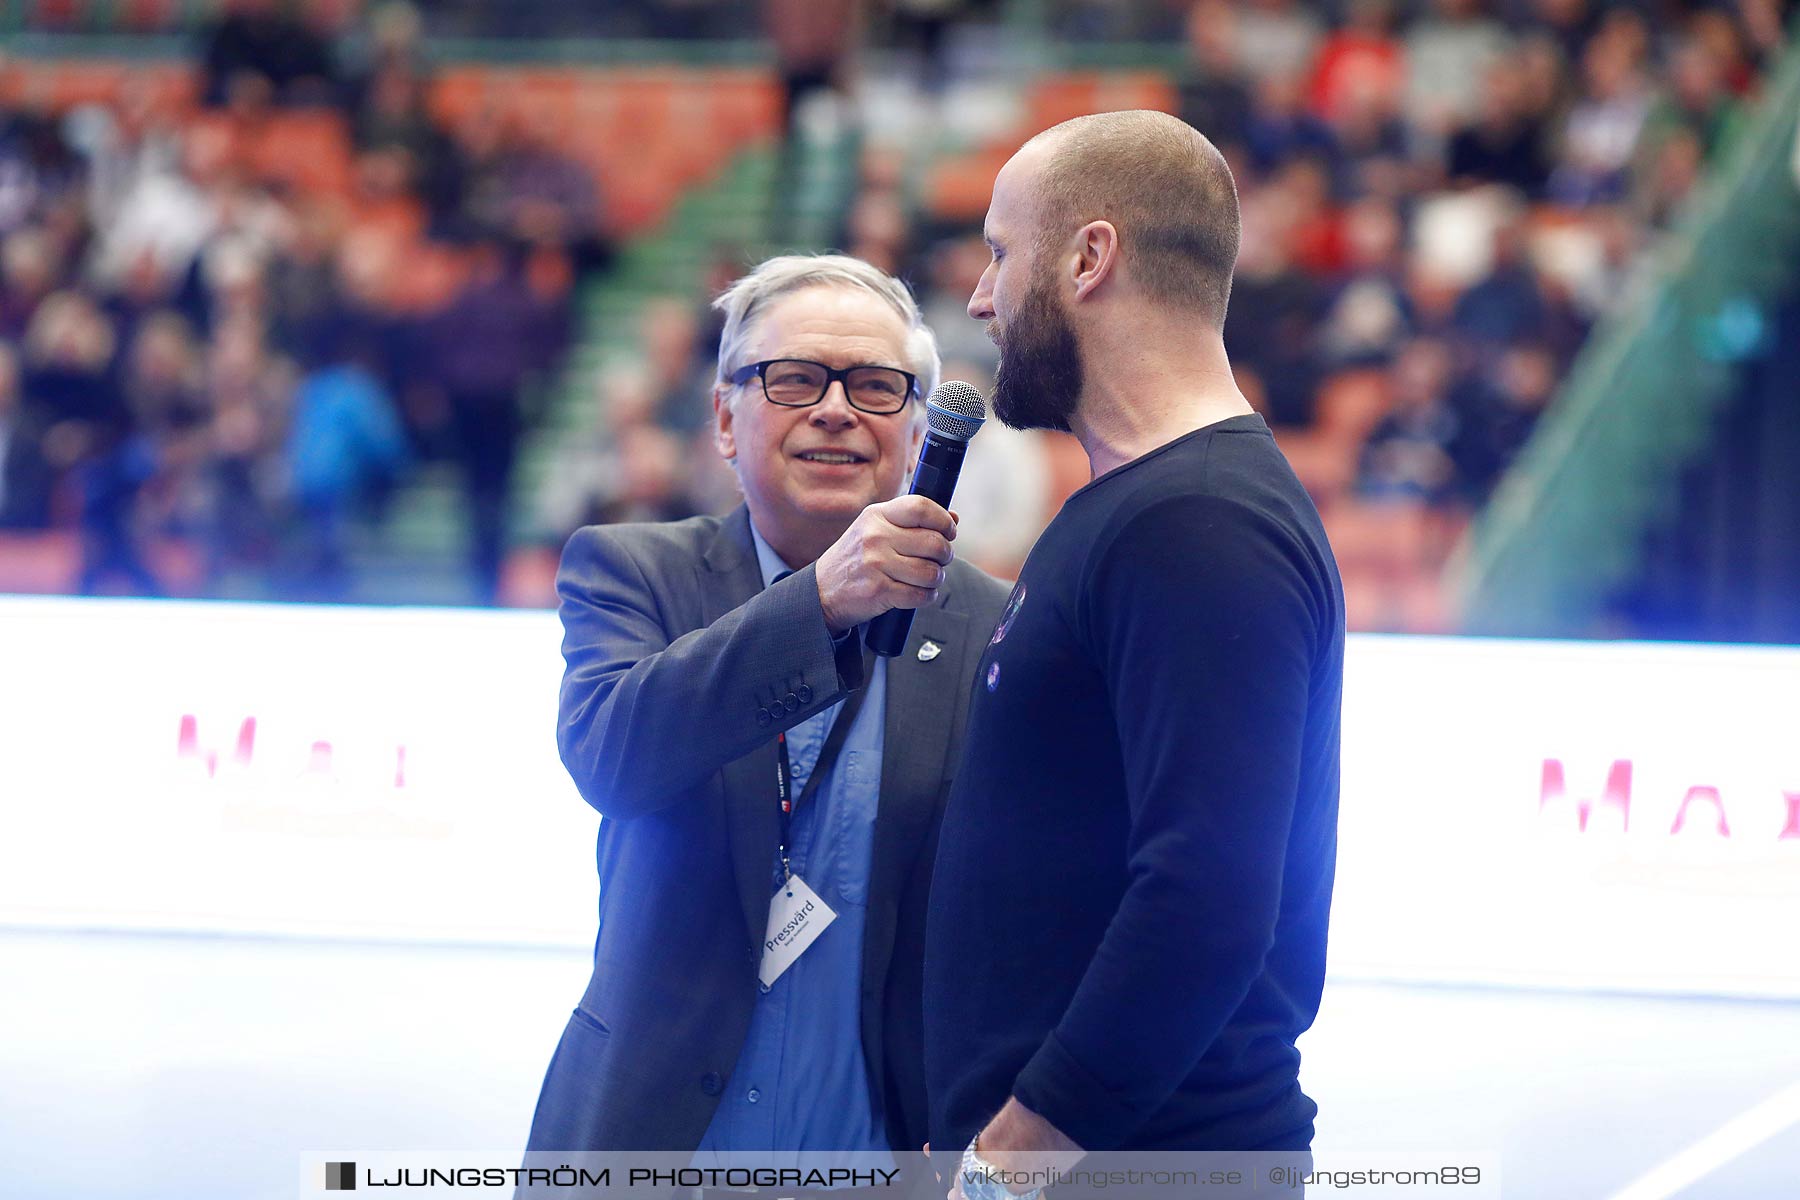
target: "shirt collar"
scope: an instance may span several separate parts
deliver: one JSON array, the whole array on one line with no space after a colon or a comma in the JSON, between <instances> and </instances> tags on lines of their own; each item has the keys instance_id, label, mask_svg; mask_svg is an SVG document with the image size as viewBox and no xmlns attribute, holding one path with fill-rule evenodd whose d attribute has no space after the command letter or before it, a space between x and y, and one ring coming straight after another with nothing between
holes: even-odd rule
<instances>
[{"instance_id":1,"label":"shirt collar","mask_svg":"<svg viewBox=\"0 0 1800 1200\"><path fill-rule=\"evenodd\" d=\"M757 530L753 518L750 525L754 545L765 588L771 585L777 577L792 571Z\"/></svg>"}]
</instances>

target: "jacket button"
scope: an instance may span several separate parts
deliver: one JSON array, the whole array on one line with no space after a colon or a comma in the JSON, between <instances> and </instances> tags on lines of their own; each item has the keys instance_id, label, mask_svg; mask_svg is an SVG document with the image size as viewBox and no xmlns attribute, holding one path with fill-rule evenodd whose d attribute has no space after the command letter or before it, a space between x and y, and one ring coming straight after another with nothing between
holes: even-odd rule
<instances>
[{"instance_id":1,"label":"jacket button","mask_svg":"<svg viewBox=\"0 0 1800 1200\"><path fill-rule=\"evenodd\" d=\"M811 703L813 698L813 692L809 685L802 685L797 691L796 695L801 705L807 705Z\"/></svg>"},{"instance_id":2,"label":"jacket button","mask_svg":"<svg viewBox=\"0 0 1800 1200\"><path fill-rule=\"evenodd\" d=\"M756 714L756 721L759 727L768 725L772 719L769 710L765 708L759 707Z\"/></svg>"},{"instance_id":3,"label":"jacket button","mask_svg":"<svg viewBox=\"0 0 1800 1200\"><path fill-rule=\"evenodd\" d=\"M722 1090L722 1078L715 1072L709 1072L701 1078L701 1089L707 1096L718 1096Z\"/></svg>"},{"instance_id":4,"label":"jacket button","mask_svg":"<svg viewBox=\"0 0 1800 1200\"><path fill-rule=\"evenodd\" d=\"M796 693L790 691L782 702L787 712L791 714L798 711L801 706L802 702Z\"/></svg>"}]
</instances>

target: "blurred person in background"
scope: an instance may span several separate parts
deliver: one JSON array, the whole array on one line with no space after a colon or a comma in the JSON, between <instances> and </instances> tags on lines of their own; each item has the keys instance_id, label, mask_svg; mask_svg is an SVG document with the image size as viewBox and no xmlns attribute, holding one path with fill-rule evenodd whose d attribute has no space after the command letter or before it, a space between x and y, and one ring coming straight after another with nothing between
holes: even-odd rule
<instances>
[{"instance_id":1,"label":"blurred person in background","mask_svg":"<svg viewBox=\"0 0 1800 1200\"><path fill-rule=\"evenodd\" d=\"M1314 506L1235 383L1221 337L1240 236L1236 187L1224 158L1202 135L1170 115L1141 111L1076 118L1031 139L998 173L983 230L994 255L968 306L1001 349L993 412L1011 427L1071 431L1087 453L1093 480L1068 499L1032 550L977 671L968 740L940 833L926 946L927 1069L932 1147L950 1161L953 1197L1010 1200L994 1170L1042 1169L1088 1150L1307 1150L1318 1106L1299 1088L1296 1038L1312 1024L1321 998L1335 854L1344 603L1335 562Z\"/></svg>"},{"instance_id":2,"label":"blurred person in background","mask_svg":"<svg viewBox=\"0 0 1800 1200\"><path fill-rule=\"evenodd\" d=\"M562 307L543 302L524 277L524 247L490 238L475 244L469 276L451 302L427 320L422 333L422 351L448 408L453 455L462 468L470 515L470 557L481 603L496 601L508 525L511 482L524 422L525 391L560 354L566 335Z\"/></svg>"},{"instance_id":3,"label":"blurred person in background","mask_svg":"<svg viewBox=\"0 0 1800 1200\"><path fill-rule=\"evenodd\" d=\"M1530 438L1540 418L1554 396L1560 373L1557 359L1545 346L1523 341L1507 348L1492 369L1472 381L1461 402L1460 435L1452 446L1465 499L1473 507L1485 502L1502 474L1510 467Z\"/></svg>"},{"instance_id":4,"label":"blurred person in background","mask_svg":"<svg viewBox=\"0 0 1800 1200\"><path fill-rule=\"evenodd\" d=\"M1525 95L1527 77L1523 67L1510 59L1500 59L1486 68L1475 113L1455 130L1449 140L1445 173L1452 184L1463 187L1492 183L1507 185L1532 200L1541 195L1549 173L1545 144L1546 132L1543 122L1534 115Z\"/></svg>"},{"instance_id":5,"label":"blurred person in background","mask_svg":"<svg viewBox=\"0 0 1800 1200\"><path fill-rule=\"evenodd\" d=\"M23 389L26 405L44 424L43 454L57 476L78 475L90 463L119 446L131 432L131 420L112 368L116 342L112 325L84 293L66 289L46 296L34 311L22 346Z\"/></svg>"},{"instance_id":6,"label":"blurred person in background","mask_svg":"<svg viewBox=\"0 0 1800 1200\"><path fill-rule=\"evenodd\" d=\"M224 0L219 15L202 33L202 98L209 105L225 105L234 88L242 88L247 78L263 81L278 104L327 104L337 99L336 72L331 45L314 29L291 14L284 0Z\"/></svg>"},{"instance_id":7,"label":"blurred person in background","mask_svg":"<svg viewBox=\"0 0 1800 1200\"><path fill-rule=\"evenodd\" d=\"M611 365L597 373L590 416L578 435L557 440L545 482L538 490L539 522L557 553L580 526L595 523L589 516L609 503L625 471L618 460L620 432L654 421L656 402L649 376L638 362Z\"/></svg>"},{"instance_id":8,"label":"blurred person in background","mask_svg":"<svg viewBox=\"0 0 1800 1200\"><path fill-rule=\"evenodd\" d=\"M1667 82L1659 91L1646 117L1640 154L1653 154L1663 139L1677 131L1687 131L1697 138L1703 151L1710 154L1724 136L1738 108L1725 80L1726 69L1717 50L1699 35L1691 33L1681 38L1670 59Z\"/></svg>"},{"instance_id":9,"label":"blurred person in background","mask_svg":"<svg viewBox=\"0 0 1800 1200\"><path fill-rule=\"evenodd\" d=\"M907 257L910 228L902 198L896 189L865 188L851 207L847 224L846 240L852 254L891 273L899 274Z\"/></svg>"},{"instance_id":10,"label":"blurred person in background","mask_svg":"<svg viewBox=\"0 0 1800 1200\"><path fill-rule=\"evenodd\" d=\"M1318 331L1321 354L1328 366L1335 368L1386 364L1416 325L1416 315L1407 285L1402 254L1403 232L1400 217L1392 202L1372 197L1352 205L1343 223L1348 268L1333 282Z\"/></svg>"},{"instance_id":11,"label":"blurred person in background","mask_svg":"<svg viewBox=\"0 0 1800 1200\"><path fill-rule=\"evenodd\" d=\"M1252 369L1263 387L1265 415L1273 426L1305 425L1310 422L1320 374L1316 351L1316 327L1323 302L1323 290L1318 280L1295 263L1292 246L1295 213L1278 189L1266 188L1247 193L1242 206L1242 237L1230 311L1223 337L1233 364Z\"/></svg>"},{"instance_id":12,"label":"blurred person in background","mask_svg":"<svg viewBox=\"0 0 1800 1200\"><path fill-rule=\"evenodd\" d=\"M35 416L24 410L18 353L11 343L0 341L0 531L41 530L49 524L52 477L41 446L42 432Z\"/></svg>"},{"instance_id":13,"label":"blurred person in background","mask_svg":"<svg viewBox=\"0 0 1800 1200\"><path fill-rule=\"evenodd\" d=\"M792 237L797 216L794 203L800 189L796 185L804 158L804 135L799 116L810 99L823 96L842 96L847 88L851 57L860 35L860 7L851 0L762 0L762 24L773 50L782 87L781 143L769 197L770 214L769 241L780 247Z\"/></svg>"},{"instance_id":14,"label":"blurred person in background","mask_svg":"<svg viewBox=\"0 0 1800 1200\"><path fill-rule=\"evenodd\" d=\"M291 588L308 599L345 600L347 537L351 520L390 488L410 458L409 447L392 399L375 374L376 349L367 333L351 325L341 328L330 353L301 379L294 396L286 452L293 510L290 553Z\"/></svg>"},{"instance_id":15,"label":"blurred person in background","mask_svg":"<svg viewBox=\"0 0 1800 1200\"><path fill-rule=\"evenodd\" d=\"M1421 134L1433 144L1440 144L1450 131L1471 119L1478 109L1487 72L1510 52L1513 42L1503 25L1492 16L1483 0L1430 0L1427 10L1405 31L1404 48L1406 71L1405 107Z\"/></svg>"},{"instance_id":16,"label":"blurred person in background","mask_svg":"<svg viewBox=\"0 0 1800 1200\"><path fill-rule=\"evenodd\" d=\"M1068 440L1065 435L1036 430L1015 430L999 422L990 422L982 428L980 440L972 442L956 490L957 513L971 524L959 527L956 551L959 557L1000 578L1015 579L1032 546L1063 497L1063 492L1054 490L1057 480L1048 439ZM945 357L946 376L971 381L985 393L992 390L992 365L958 361ZM974 327L964 314L960 324ZM963 297L973 292L972 282Z\"/></svg>"},{"instance_id":17,"label":"blurred person in background","mask_svg":"<svg viewBox=\"0 0 1800 1200\"><path fill-rule=\"evenodd\" d=\"M242 568L267 571L276 566L280 520L288 481L282 460L282 438L287 429L295 382L292 362L269 355L259 323L240 318L219 329L208 354L207 383L213 423L211 453L207 464L208 510L204 541L204 571L209 594L224 595L227 573Z\"/></svg>"},{"instance_id":18,"label":"blurred person in background","mask_svg":"<svg viewBox=\"0 0 1800 1200\"><path fill-rule=\"evenodd\" d=\"M966 319L966 301L986 267L989 251L977 232L939 241L927 254L929 289L922 304L926 323L937 333L944 359L964 364L971 373L959 373L954 377L972 380L991 379L998 357L993 343Z\"/></svg>"},{"instance_id":19,"label":"blurred person in background","mask_svg":"<svg viewBox=\"0 0 1800 1200\"><path fill-rule=\"evenodd\" d=\"M23 340L40 304L55 289L60 266L50 240L38 229L21 228L8 235L0 246L0 337L15 341Z\"/></svg>"},{"instance_id":20,"label":"blurred person in background","mask_svg":"<svg viewBox=\"0 0 1800 1200\"><path fill-rule=\"evenodd\" d=\"M1360 450L1356 493L1365 500L1444 504L1452 498L1456 482L1456 465L1452 456L1462 434L1459 418L1450 396L1453 362L1449 348L1437 339L1421 338L1409 342L1400 352L1391 370L1391 408L1377 423Z\"/></svg>"},{"instance_id":21,"label":"blurred person in background","mask_svg":"<svg viewBox=\"0 0 1800 1200\"><path fill-rule=\"evenodd\" d=\"M208 412L199 377L199 362L188 324L179 314L164 311L144 320L127 352L121 383L121 405L111 418L94 421L95 438L80 467L82 564L78 590L90 595L121 589L140 595L162 596L167 588L151 565L148 550L154 537L180 528L192 513L195 480L202 461Z\"/></svg>"},{"instance_id":22,"label":"blurred person in background","mask_svg":"<svg viewBox=\"0 0 1800 1200\"><path fill-rule=\"evenodd\" d=\"M140 324L132 342L124 393L136 427L151 447L157 467L134 516L146 537L197 541L210 517L208 494L213 415L202 347L191 324L177 312L154 313Z\"/></svg>"},{"instance_id":23,"label":"blurred person in background","mask_svg":"<svg viewBox=\"0 0 1800 1200\"><path fill-rule=\"evenodd\" d=\"M1528 0L1528 12L1525 18L1531 26L1545 34L1558 49L1565 60L1571 62L1579 61L1581 51L1598 27L1600 6L1589 0Z\"/></svg>"},{"instance_id":24,"label":"blurred person in background","mask_svg":"<svg viewBox=\"0 0 1800 1200\"><path fill-rule=\"evenodd\" d=\"M1651 93L1642 68L1645 35L1642 26L1617 9L1587 45L1580 58L1580 92L1566 118L1556 167L1548 184L1550 199L1576 207L1617 201L1625 194L1633 151L1650 107Z\"/></svg>"},{"instance_id":25,"label":"blurred person in background","mask_svg":"<svg viewBox=\"0 0 1800 1200\"><path fill-rule=\"evenodd\" d=\"M462 221L480 237L498 236L520 243L566 253L581 271L602 269L611 260L612 248L603 226L603 199L592 171L564 151L565 134L551 114L520 105L504 114L488 112L467 131L471 136L465 148L467 175L463 183Z\"/></svg>"},{"instance_id":26,"label":"blurred person in background","mask_svg":"<svg viewBox=\"0 0 1800 1200\"><path fill-rule=\"evenodd\" d=\"M1222 0L1200 0L1189 11L1186 27L1187 62L1179 81L1179 114L1189 125L1208 131L1209 137L1227 154L1246 143L1254 100L1249 77L1243 65L1238 20L1232 5Z\"/></svg>"},{"instance_id":27,"label":"blurred person in background","mask_svg":"<svg viewBox=\"0 0 1800 1200\"><path fill-rule=\"evenodd\" d=\"M16 106L0 98L0 235L21 227L33 214L34 209L41 211L78 192L85 176L85 164L66 136L59 116L30 98Z\"/></svg>"},{"instance_id":28,"label":"blurred person in background","mask_svg":"<svg viewBox=\"0 0 1800 1200\"><path fill-rule=\"evenodd\" d=\"M352 112L361 111L367 102L372 80L385 71L396 71L422 81L432 75L432 65L423 42L424 24L419 8L405 0L385 0L369 8L367 38L350 40L337 46L344 105Z\"/></svg>"},{"instance_id":29,"label":"blurred person in background","mask_svg":"<svg viewBox=\"0 0 1800 1200\"><path fill-rule=\"evenodd\" d=\"M1337 146L1333 184L1335 196L1345 201L1371 197L1399 202L1418 187L1418 172L1414 163L1414 134L1398 108L1400 96L1394 82L1363 77L1344 87L1332 124Z\"/></svg>"},{"instance_id":30,"label":"blurred person in background","mask_svg":"<svg viewBox=\"0 0 1800 1200\"><path fill-rule=\"evenodd\" d=\"M270 265L266 285L270 342L283 354L302 361L316 361L327 351L341 317L342 288L333 259L343 226L337 215L323 202L299 207L289 228L280 253Z\"/></svg>"},{"instance_id":31,"label":"blurred person in background","mask_svg":"<svg viewBox=\"0 0 1800 1200\"><path fill-rule=\"evenodd\" d=\"M1336 135L1331 126L1306 105L1304 78L1298 73L1263 75L1258 81L1256 103L1248 119L1245 133L1250 160L1259 172L1269 173L1301 158L1311 158L1335 166L1338 154Z\"/></svg>"},{"instance_id":32,"label":"blurred person in background","mask_svg":"<svg viewBox=\"0 0 1800 1200\"><path fill-rule=\"evenodd\" d=\"M1397 95L1404 85L1406 76L1404 49L1394 32L1396 6L1393 0L1345 0L1340 25L1327 35L1312 63L1308 92L1311 109L1325 121L1337 122L1353 93Z\"/></svg>"},{"instance_id":33,"label":"blurred person in background","mask_svg":"<svg viewBox=\"0 0 1800 1200\"><path fill-rule=\"evenodd\" d=\"M593 503L584 515L583 525L677 521L699 514L686 493L682 439L668 430L644 422L622 429L616 436L618 473L606 501Z\"/></svg>"},{"instance_id":34,"label":"blurred person in background","mask_svg":"<svg viewBox=\"0 0 1800 1200\"><path fill-rule=\"evenodd\" d=\"M1250 0L1239 7L1237 18L1237 39L1247 73L1254 78L1299 75L1310 68L1325 30L1313 5L1296 0Z\"/></svg>"},{"instance_id":35,"label":"blurred person in background","mask_svg":"<svg viewBox=\"0 0 1800 1200\"><path fill-rule=\"evenodd\" d=\"M405 186L423 200L435 230L451 230L464 187L460 156L453 140L441 130L426 108L425 81L407 65L386 62L375 69L352 116L351 135L358 154L394 157L394 169L404 178Z\"/></svg>"},{"instance_id":36,"label":"blurred person in background","mask_svg":"<svg viewBox=\"0 0 1800 1200\"><path fill-rule=\"evenodd\" d=\"M584 527L568 542L557 581L566 663L559 714L558 747L582 797L599 812L600 925L592 979L566 1026L538 1097L530 1150L695 1150L728 1162L736 1151L884 1152L924 1141L920 972L932 837L959 738L974 661L1004 602L1004 587L953 557L954 518L924 497L901 495L925 434L923 403L940 374L935 343L904 283L842 255L768 259L718 298L726 318L713 389L716 453L734 466L744 501L731 515L668 523ZM857 626L894 607L918 610L905 653L890 660L864 655ZM802 915L829 923L791 961L764 947L765 931L782 927L792 895L814 905Z\"/></svg>"},{"instance_id":37,"label":"blurred person in background","mask_svg":"<svg viewBox=\"0 0 1800 1200\"><path fill-rule=\"evenodd\" d=\"M711 425L713 419L707 399L712 374L716 367L716 339L710 346L702 343L701 317L690 302L676 297L661 297L646 304L640 319L640 338L647 385L652 391L651 414L657 425L685 434Z\"/></svg>"},{"instance_id":38,"label":"blurred person in background","mask_svg":"<svg viewBox=\"0 0 1800 1200\"><path fill-rule=\"evenodd\" d=\"M1452 330L1461 335L1473 356L1484 359L1503 345L1528 339L1552 337L1556 322L1540 274L1531 259L1529 214L1518 207L1509 207L1492 228L1490 265L1484 275L1457 297L1451 319Z\"/></svg>"}]
</instances>

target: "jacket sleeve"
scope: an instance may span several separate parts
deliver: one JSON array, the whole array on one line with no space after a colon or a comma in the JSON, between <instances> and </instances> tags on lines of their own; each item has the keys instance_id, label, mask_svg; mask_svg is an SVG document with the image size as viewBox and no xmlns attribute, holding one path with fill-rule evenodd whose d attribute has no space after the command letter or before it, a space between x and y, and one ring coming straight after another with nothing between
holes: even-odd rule
<instances>
[{"instance_id":1,"label":"jacket sleeve","mask_svg":"<svg viewBox=\"0 0 1800 1200\"><path fill-rule=\"evenodd\" d=\"M705 627L672 636L663 608L623 528L592 526L577 531L566 546L557 578L565 667L559 700L558 743L561 757L583 798L606 818L619 819L650 813L677 801L721 767L834 703L862 683L862 663L854 635L835 644L825 623L812 564L794 573ZM812 695L792 713L780 702L805 686ZM772 716L759 724L759 711Z\"/></svg>"}]
</instances>

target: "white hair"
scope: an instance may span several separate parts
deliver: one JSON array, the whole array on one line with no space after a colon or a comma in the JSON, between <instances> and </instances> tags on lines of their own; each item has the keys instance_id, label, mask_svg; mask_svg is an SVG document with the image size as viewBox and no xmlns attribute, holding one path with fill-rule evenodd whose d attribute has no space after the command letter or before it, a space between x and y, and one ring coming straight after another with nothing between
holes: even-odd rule
<instances>
[{"instance_id":1,"label":"white hair","mask_svg":"<svg viewBox=\"0 0 1800 1200\"><path fill-rule=\"evenodd\" d=\"M760 314L776 299L815 285L861 289L883 300L901 317L908 330L904 352L909 370L917 376L921 400L935 390L941 373L941 362L935 336L924 323L920 309L905 283L867 262L846 255L820 254L812 255L781 255L766 260L727 287L712 303L725 317L719 348L718 381L728 385L732 373L749 364L740 361Z\"/></svg>"}]
</instances>

